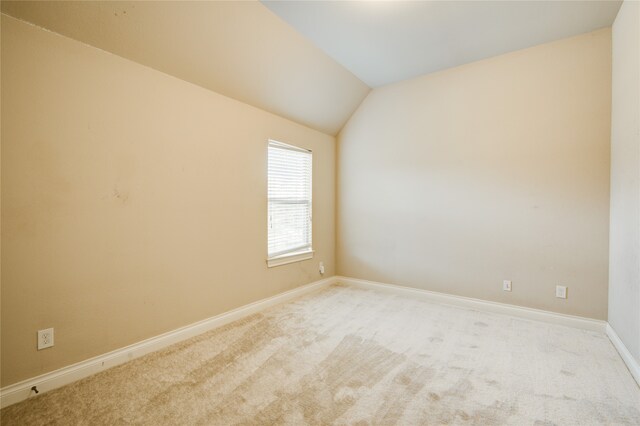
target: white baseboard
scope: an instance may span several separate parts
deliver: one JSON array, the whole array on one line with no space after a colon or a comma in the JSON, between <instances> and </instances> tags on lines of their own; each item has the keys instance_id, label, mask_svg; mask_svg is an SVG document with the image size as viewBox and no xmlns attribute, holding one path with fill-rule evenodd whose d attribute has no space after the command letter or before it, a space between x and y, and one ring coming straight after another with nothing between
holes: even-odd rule
<instances>
[{"instance_id":1,"label":"white baseboard","mask_svg":"<svg viewBox=\"0 0 640 426\"><path fill-rule=\"evenodd\" d=\"M606 329L606 333L613 345L616 349L632 375L640 387L640 364L633 356L619 337L615 331L610 324L607 324Z\"/></svg>"},{"instance_id":2,"label":"white baseboard","mask_svg":"<svg viewBox=\"0 0 640 426\"><path fill-rule=\"evenodd\" d=\"M607 325L606 321L562 314L536 309L501 303L488 301L443 293L407 287L339 276L335 278L338 282L362 288L382 290L437 303L508 315L523 318L588 330L604 333Z\"/></svg>"},{"instance_id":3,"label":"white baseboard","mask_svg":"<svg viewBox=\"0 0 640 426\"><path fill-rule=\"evenodd\" d=\"M227 312L180 328L78 363L29 379L14 384L0 389L0 408L14 404L36 394L30 389L35 385L40 393L46 392L147 354L203 333L244 317L328 286L336 282L336 277L330 277L294 289L235 309Z\"/></svg>"},{"instance_id":4,"label":"white baseboard","mask_svg":"<svg viewBox=\"0 0 640 426\"><path fill-rule=\"evenodd\" d=\"M36 386L40 392L46 392L155 351L195 336L260 311L338 282L357 287L385 291L443 304L497 313L600 332L607 334L622 357L635 379L640 383L640 368L612 328L604 321L561 314L535 309L418 289L351 278L337 276L324 279L238 308L233 310L125 347L0 389L0 407L3 408L34 395L31 387Z\"/></svg>"}]
</instances>

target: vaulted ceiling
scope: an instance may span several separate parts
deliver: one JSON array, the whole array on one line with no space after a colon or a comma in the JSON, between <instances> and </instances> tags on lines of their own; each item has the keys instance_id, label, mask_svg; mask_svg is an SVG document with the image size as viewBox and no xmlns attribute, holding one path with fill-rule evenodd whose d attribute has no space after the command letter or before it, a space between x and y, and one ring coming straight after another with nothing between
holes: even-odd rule
<instances>
[{"instance_id":1,"label":"vaulted ceiling","mask_svg":"<svg viewBox=\"0 0 640 426\"><path fill-rule=\"evenodd\" d=\"M339 131L370 90L374 87L612 25L621 3L617 0L587 1L265 1L23 1L4 1L0 4L4 13L129 59L332 135Z\"/></svg>"},{"instance_id":2,"label":"vaulted ceiling","mask_svg":"<svg viewBox=\"0 0 640 426\"><path fill-rule=\"evenodd\" d=\"M371 89L259 2L177 1L2 1L2 12L12 16L137 62L332 135L336 134Z\"/></svg>"},{"instance_id":3,"label":"vaulted ceiling","mask_svg":"<svg viewBox=\"0 0 640 426\"><path fill-rule=\"evenodd\" d=\"M378 2L354 1L272 1L262 0L264 4L371 87L376 87L440 70L605 27L611 26L622 2L615 0L593 1L385 1Z\"/></svg>"}]
</instances>

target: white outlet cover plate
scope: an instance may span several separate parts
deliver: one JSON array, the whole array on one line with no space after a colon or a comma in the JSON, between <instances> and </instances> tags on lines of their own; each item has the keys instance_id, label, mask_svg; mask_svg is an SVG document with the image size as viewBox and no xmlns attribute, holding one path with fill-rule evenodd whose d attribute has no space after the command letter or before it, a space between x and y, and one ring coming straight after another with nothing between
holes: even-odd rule
<instances>
[{"instance_id":1,"label":"white outlet cover plate","mask_svg":"<svg viewBox=\"0 0 640 426\"><path fill-rule=\"evenodd\" d=\"M38 350L48 348L54 346L54 331L53 327L48 329L38 330Z\"/></svg>"},{"instance_id":2,"label":"white outlet cover plate","mask_svg":"<svg viewBox=\"0 0 640 426\"><path fill-rule=\"evenodd\" d=\"M556 297L566 299L567 297L567 287L565 286L558 286L560 285L556 286Z\"/></svg>"}]
</instances>

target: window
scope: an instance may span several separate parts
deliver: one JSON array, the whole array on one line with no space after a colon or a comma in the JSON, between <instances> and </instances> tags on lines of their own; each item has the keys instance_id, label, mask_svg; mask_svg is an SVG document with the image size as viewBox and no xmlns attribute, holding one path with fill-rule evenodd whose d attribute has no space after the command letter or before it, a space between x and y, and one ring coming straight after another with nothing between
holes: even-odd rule
<instances>
[{"instance_id":1,"label":"window","mask_svg":"<svg viewBox=\"0 0 640 426\"><path fill-rule=\"evenodd\" d=\"M311 258L313 254L312 247L312 155L311 151L270 140L268 146L268 267Z\"/></svg>"}]
</instances>

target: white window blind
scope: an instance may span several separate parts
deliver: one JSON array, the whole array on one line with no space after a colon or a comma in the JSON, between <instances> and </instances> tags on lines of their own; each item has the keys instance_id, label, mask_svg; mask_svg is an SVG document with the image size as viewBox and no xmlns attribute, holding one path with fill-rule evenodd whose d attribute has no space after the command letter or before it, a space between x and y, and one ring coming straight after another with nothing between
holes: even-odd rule
<instances>
[{"instance_id":1,"label":"white window blind","mask_svg":"<svg viewBox=\"0 0 640 426\"><path fill-rule=\"evenodd\" d=\"M269 141L268 148L268 258L312 250L312 152L276 141Z\"/></svg>"}]
</instances>

